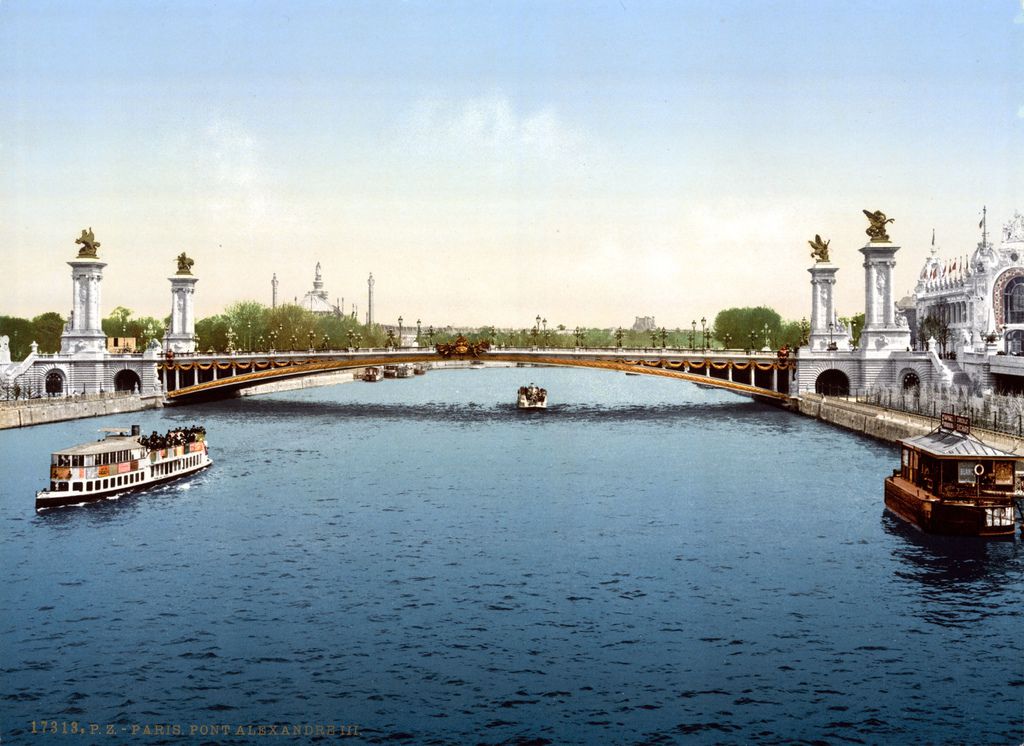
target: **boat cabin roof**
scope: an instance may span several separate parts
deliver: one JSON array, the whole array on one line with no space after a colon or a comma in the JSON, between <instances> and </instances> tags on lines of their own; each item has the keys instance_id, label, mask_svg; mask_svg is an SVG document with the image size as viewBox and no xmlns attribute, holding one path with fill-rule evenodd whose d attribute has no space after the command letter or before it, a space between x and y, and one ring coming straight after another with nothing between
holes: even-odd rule
<instances>
[{"instance_id":1,"label":"boat cabin roof","mask_svg":"<svg viewBox=\"0 0 1024 746\"><path fill-rule=\"evenodd\" d=\"M939 429L928 434L903 440L903 445L937 457L968 457L975 458L979 457L1016 459L1016 456L983 443L972 435Z\"/></svg>"},{"instance_id":2,"label":"boat cabin roof","mask_svg":"<svg viewBox=\"0 0 1024 746\"><path fill-rule=\"evenodd\" d=\"M54 452L61 455L89 455L117 451L140 446L138 436L126 435L110 435L99 441L93 441L77 445Z\"/></svg>"}]
</instances>

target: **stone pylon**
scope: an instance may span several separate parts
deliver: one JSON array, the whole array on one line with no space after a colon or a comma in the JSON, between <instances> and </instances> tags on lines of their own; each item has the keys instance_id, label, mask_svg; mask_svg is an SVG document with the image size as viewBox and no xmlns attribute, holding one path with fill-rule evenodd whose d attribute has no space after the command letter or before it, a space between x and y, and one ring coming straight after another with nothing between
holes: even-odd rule
<instances>
[{"instance_id":1,"label":"stone pylon","mask_svg":"<svg viewBox=\"0 0 1024 746\"><path fill-rule=\"evenodd\" d=\"M104 354L106 346L106 336L102 329L101 298L101 285L105 263L94 256L81 256L67 263L72 267L73 291L72 312L61 338L61 354Z\"/></svg>"},{"instance_id":2,"label":"stone pylon","mask_svg":"<svg viewBox=\"0 0 1024 746\"><path fill-rule=\"evenodd\" d=\"M812 300L809 344L811 351L849 350L849 335L847 329L839 323L835 310L834 301L837 266L828 262L818 262L807 270L811 275Z\"/></svg>"},{"instance_id":3,"label":"stone pylon","mask_svg":"<svg viewBox=\"0 0 1024 746\"><path fill-rule=\"evenodd\" d=\"M897 323L893 280L893 272L895 265L895 255L900 247L888 241L871 240L859 251L864 255L865 283L865 320L860 339L860 348L866 356L908 349L910 344L910 330L905 324Z\"/></svg>"},{"instance_id":4,"label":"stone pylon","mask_svg":"<svg viewBox=\"0 0 1024 746\"><path fill-rule=\"evenodd\" d=\"M168 278L171 284L171 324L164 337L164 350L179 353L192 353L196 352L194 305L194 288L199 279L191 274L189 267Z\"/></svg>"}]
</instances>

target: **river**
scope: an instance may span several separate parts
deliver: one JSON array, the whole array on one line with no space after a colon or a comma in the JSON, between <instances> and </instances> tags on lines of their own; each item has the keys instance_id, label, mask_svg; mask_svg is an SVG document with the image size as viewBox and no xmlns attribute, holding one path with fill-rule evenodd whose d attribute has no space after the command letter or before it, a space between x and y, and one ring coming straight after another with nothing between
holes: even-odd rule
<instances>
[{"instance_id":1,"label":"river","mask_svg":"<svg viewBox=\"0 0 1024 746\"><path fill-rule=\"evenodd\" d=\"M0 735L4 742L27 742L33 727L111 727L109 742L267 742L235 727L358 725L361 741L418 743L929 742L1016 743L1022 742L1024 554L1019 541L998 543L922 536L883 511L882 480L897 464L896 448L727 393L664 379L591 371L542 368L435 371L414 379L352 384L0 432L0 565L3 569ZM190 479L121 499L34 514L33 492L44 485L50 451L95 438L99 427L137 422L144 432L195 423L206 425L214 467ZM515 388L532 381L550 390L547 412L516 412ZM92 742L61 733L46 742Z\"/></svg>"}]
</instances>

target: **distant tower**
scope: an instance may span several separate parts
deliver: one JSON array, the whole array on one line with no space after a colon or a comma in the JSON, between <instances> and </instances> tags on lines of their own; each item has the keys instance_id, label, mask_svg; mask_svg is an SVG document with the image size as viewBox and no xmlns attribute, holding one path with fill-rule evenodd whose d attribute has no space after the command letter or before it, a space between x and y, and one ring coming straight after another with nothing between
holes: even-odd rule
<instances>
[{"instance_id":1,"label":"distant tower","mask_svg":"<svg viewBox=\"0 0 1024 746\"><path fill-rule=\"evenodd\" d=\"M67 263L72 267L73 285L73 303L71 316L61 337L61 353L85 352L104 353L106 344L106 336L102 330L100 308L102 271L106 264L98 259L97 250L100 245L95 239L91 228L83 233L75 242L83 245L75 260Z\"/></svg>"},{"instance_id":2,"label":"distant tower","mask_svg":"<svg viewBox=\"0 0 1024 746\"><path fill-rule=\"evenodd\" d=\"M275 272L272 278L272 308L277 308L278 292L278 287L279 283Z\"/></svg>"},{"instance_id":3,"label":"distant tower","mask_svg":"<svg viewBox=\"0 0 1024 746\"><path fill-rule=\"evenodd\" d=\"M374 302L373 298L375 281L371 272L368 279L368 298L367 321L367 325L369 326L373 325L374 309Z\"/></svg>"},{"instance_id":4,"label":"distant tower","mask_svg":"<svg viewBox=\"0 0 1024 746\"><path fill-rule=\"evenodd\" d=\"M172 305L170 326L164 337L164 350L179 353L192 353L196 351L195 334L195 322L193 301L194 297L194 287L198 280L191 272L192 262L183 252L178 258L178 269L176 274L170 278Z\"/></svg>"}]
</instances>

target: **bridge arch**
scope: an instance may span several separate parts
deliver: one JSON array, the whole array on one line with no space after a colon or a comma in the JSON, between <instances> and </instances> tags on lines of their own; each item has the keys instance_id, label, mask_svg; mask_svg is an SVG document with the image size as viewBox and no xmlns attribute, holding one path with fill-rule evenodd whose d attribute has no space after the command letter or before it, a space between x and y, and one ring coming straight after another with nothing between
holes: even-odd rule
<instances>
[{"instance_id":1,"label":"bridge arch","mask_svg":"<svg viewBox=\"0 0 1024 746\"><path fill-rule=\"evenodd\" d=\"M739 354L733 351L718 354L705 352L665 354L651 350L518 350L500 349L477 358L482 362L515 362L574 368L593 368L667 377L729 390L746 395L783 401L788 399L795 361L773 354ZM370 354L352 351L274 356L262 355L234 356L230 359L210 359L204 356L192 359L174 358L158 365L158 374L164 383L168 403L181 403L234 396L240 390L275 380L321 374L343 370L401 363L467 361L471 357L446 358L432 351L403 351L392 352L370 351ZM216 369L212 380L204 380L196 374L197 370Z\"/></svg>"},{"instance_id":2,"label":"bridge arch","mask_svg":"<svg viewBox=\"0 0 1024 746\"><path fill-rule=\"evenodd\" d=\"M122 392L130 392L141 391L141 380L139 376L135 371L126 368L119 371L113 376L113 386L115 391Z\"/></svg>"},{"instance_id":3,"label":"bridge arch","mask_svg":"<svg viewBox=\"0 0 1024 746\"><path fill-rule=\"evenodd\" d=\"M836 368L829 368L818 375L815 381L815 393L833 396L848 396L850 393L850 382L849 378L845 372Z\"/></svg>"},{"instance_id":4,"label":"bridge arch","mask_svg":"<svg viewBox=\"0 0 1024 746\"><path fill-rule=\"evenodd\" d=\"M912 367L906 367L900 371L897 377L897 381L902 391L907 393L911 393L915 391L919 391L922 380L920 372L916 369Z\"/></svg>"},{"instance_id":5,"label":"bridge arch","mask_svg":"<svg viewBox=\"0 0 1024 746\"><path fill-rule=\"evenodd\" d=\"M44 373L44 390L47 396L63 396L67 387L67 381L66 374L58 368L53 368Z\"/></svg>"}]
</instances>

